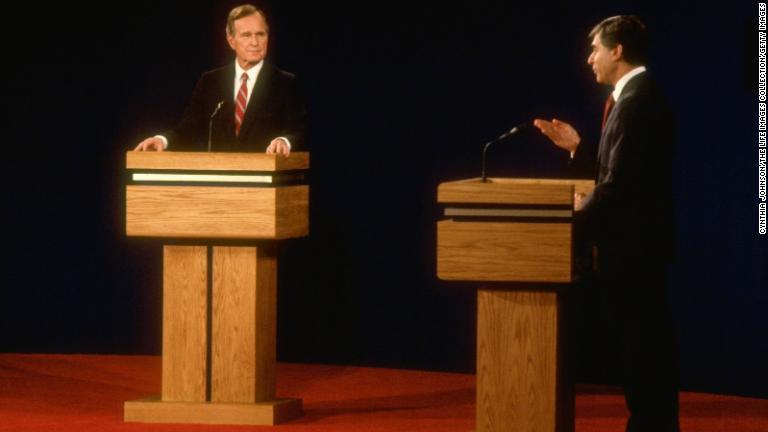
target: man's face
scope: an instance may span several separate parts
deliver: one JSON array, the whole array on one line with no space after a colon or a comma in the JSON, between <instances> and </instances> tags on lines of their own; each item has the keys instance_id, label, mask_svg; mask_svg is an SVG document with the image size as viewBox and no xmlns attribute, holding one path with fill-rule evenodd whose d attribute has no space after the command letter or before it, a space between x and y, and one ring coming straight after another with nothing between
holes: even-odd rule
<instances>
[{"instance_id":1,"label":"man's face","mask_svg":"<svg viewBox=\"0 0 768 432\"><path fill-rule=\"evenodd\" d=\"M227 34L227 40L231 48L235 51L237 60L241 67L248 69L263 60L267 53L268 43L268 30L266 22L260 13L251 15L238 19L233 22L233 30L234 34Z\"/></svg>"},{"instance_id":2,"label":"man's face","mask_svg":"<svg viewBox=\"0 0 768 432\"><path fill-rule=\"evenodd\" d=\"M610 49L603 45L600 38L600 33L594 36L591 46L592 48L588 61L596 77L596 81L599 83L615 85L618 66L618 62L621 57L621 46L619 45L612 49Z\"/></svg>"}]
</instances>

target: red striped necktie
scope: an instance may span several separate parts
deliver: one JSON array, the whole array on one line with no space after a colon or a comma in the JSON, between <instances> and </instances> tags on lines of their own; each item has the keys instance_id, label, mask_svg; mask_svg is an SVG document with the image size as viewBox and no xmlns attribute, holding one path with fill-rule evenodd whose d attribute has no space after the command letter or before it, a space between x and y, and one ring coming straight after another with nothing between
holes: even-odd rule
<instances>
[{"instance_id":1,"label":"red striped necktie","mask_svg":"<svg viewBox=\"0 0 768 432\"><path fill-rule=\"evenodd\" d=\"M607 99L605 103L604 113L602 121L601 131L604 129L609 115L615 104L614 98L613 97L611 93Z\"/></svg>"},{"instance_id":2,"label":"red striped necktie","mask_svg":"<svg viewBox=\"0 0 768 432\"><path fill-rule=\"evenodd\" d=\"M244 72L241 78L242 83L239 90L236 98L235 117L234 119L235 123L235 134L239 135L240 128L241 128L247 104L247 87L248 75Z\"/></svg>"}]
</instances>

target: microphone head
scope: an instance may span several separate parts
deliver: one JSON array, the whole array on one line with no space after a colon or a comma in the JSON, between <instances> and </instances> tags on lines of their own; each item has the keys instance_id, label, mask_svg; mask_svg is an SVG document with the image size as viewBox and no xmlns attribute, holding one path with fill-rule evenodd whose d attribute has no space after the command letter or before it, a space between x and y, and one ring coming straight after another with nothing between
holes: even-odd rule
<instances>
[{"instance_id":1,"label":"microphone head","mask_svg":"<svg viewBox=\"0 0 768 432\"><path fill-rule=\"evenodd\" d=\"M225 102L225 100L220 100L222 101L218 102L212 113L210 117L210 120L214 120L213 119L218 113L221 109Z\"/></svg>"},{"instance_id":2,"label":"microphone head","mask_svg":"<svg viewBox=\"0 0 768 432\"><path fill-rule=\"evenodd\" d=\"M525 122L516 126L509 131L510 134L521 132L526 130L530 127L530 123L529 122Z\"/></svg>"}]
</instances>

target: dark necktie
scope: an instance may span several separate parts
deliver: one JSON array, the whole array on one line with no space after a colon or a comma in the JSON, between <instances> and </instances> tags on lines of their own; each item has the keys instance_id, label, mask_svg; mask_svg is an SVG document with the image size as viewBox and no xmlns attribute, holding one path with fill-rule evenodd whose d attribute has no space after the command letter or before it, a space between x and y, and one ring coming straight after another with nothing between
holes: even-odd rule
<instances>
[{"instance_id":1,"label":"dark necktie","mask_svg":"<svg viewBox=\"0 0 768 432\"><path fill-rule=\"evenodd\" d=\"M604 113L602 121L601 131L604 129L607 121L607 119L611 111L615 104L612 94L610 94L605 103Z\"/></svg>"}]
</instances>

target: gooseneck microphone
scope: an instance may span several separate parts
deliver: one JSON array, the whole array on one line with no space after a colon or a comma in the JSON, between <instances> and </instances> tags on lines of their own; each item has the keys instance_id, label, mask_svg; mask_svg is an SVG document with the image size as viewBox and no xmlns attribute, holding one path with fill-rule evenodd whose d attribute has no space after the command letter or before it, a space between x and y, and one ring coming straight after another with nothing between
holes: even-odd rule
<instances>
[{"instance_id":1,"label":"gooseneck microphone","mask_svg":"<svg viewBox=\"0 0 768 432\"><path fill-rule=\"evenodd\" d=\"M485 144L483 149L482 156L482 161L481 182L487 182L486 171L486 153L489 147L493 144L525 130L529 127L529 123L523 123L514 127L508 131L502 134L498 137L492 140Z\"/></svg>"},{"instance_id":2,"label":"gooseneck microphone","mask_svg":"<svg viewBox=\"0 0 768 432\"><path fill-rule=\"evenodd\" d=\"M209 119L208 138L208 147L207 151L211 153L212 141L212 129L214 117L216 116L224 104L226 100L220 100L217 104L214 110Z\"/></svg>"}]
</instances>

